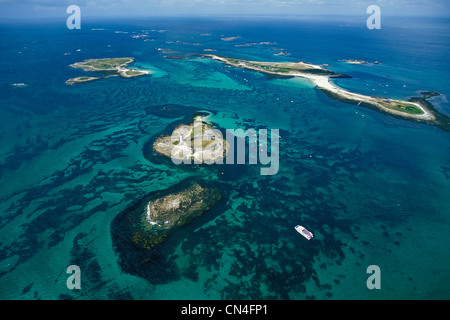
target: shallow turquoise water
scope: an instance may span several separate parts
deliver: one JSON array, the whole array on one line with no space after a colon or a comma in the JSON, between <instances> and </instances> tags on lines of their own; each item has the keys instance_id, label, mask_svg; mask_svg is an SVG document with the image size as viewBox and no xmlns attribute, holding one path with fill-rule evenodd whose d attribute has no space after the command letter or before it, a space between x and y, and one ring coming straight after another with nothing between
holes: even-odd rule
<instances>
[{"instance_id":1,"label":"shallow turquoise water","mask_svg":"<svg viewBox=\"0 0 450 320\"><path fill-rule=\"evenodd\" d=\"M450 206L450 134L431 126L404 121L366 109L331 100L303 79L270 79L260 74L227 67L218 62L194 57L187 60L166 59L164 49L172 55L188 56L214 48L218 54L256 60L295 61L330 64L330 69L353 76L335 83L356 92L404 99L417 95L419 90L436 90L443 95L431 100L443 112L449 114L448 91L450 80L445 60L450 49L448 21L389 21L379 33L371 33L358 21L324 21L208 19L204 18L130 21L91 21L79 32L71 32L59 23L37 24L32 28L16 25L0 25L2 77L0 81L1 139L0 298L9 299L315 299L449 299L448 283ZM209 119L223 129L246 128L280 129L280 170L276 176L260 176L259 165L188 168L150 161L143 155L146 143L180 118L165 118L146 113L146 108L171 103L214 112ZM197 178L218 181L227 201L170 236L151 256L151 262L125 261L116 247L120 237L111 236L115 217L152 191L165 189L183 180ZM135 56L137 67L152 71L152 75L133 79L110 78L74 86L65 85L66 79L84 74L68 66L85 58ZM73 263L82 269L82 289L74 292L66 288L66 268ZM366 268L375 264L381 268L382 290L368 290ZM314 233L315 238L308 242L292 228L301 223ZM380 65L350 65L337 61L341 59L379 60ZM282 48L292 55L279 57L272 47ZM154 42L130 37L145 32ZM220 39L231 36L241 37L229 42ZM258 43L247 47L234 45Z\"/></svg>"}]
</instances>

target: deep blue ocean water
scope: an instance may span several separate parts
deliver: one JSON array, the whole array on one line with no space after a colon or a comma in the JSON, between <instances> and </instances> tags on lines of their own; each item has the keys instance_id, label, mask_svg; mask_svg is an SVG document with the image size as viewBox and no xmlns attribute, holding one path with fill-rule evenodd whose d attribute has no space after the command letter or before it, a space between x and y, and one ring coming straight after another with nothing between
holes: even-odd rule
<instances>
[{"instance_id":1,"label":"deep blue ocean water","mask_svg":"<svg viewBox=\"0 0 450 320\"><path fill-rule=\"evenodd\" d=\"M406 121L363 108L331 100L304 79L270 79L258 73L227 67L219 62L193 56L208 49L225 56L264 61L300 61L329 65L330 69L353 77L335 80L336 85L358 93L404 99L420 95L418 91L437 91L442 95L429 100L443 113L450 115L450 71L447 60L450 52L450 20L385 17L381 30L367 30L364 19L352 17L305 18L243 17L189 18L174 17L125 20L83 20L81 30L68 30L64 21L0 24L0 131L0 299L444 299L450 298L450 238L450 134L432 126ZM176 120L146 113L145 109L165 104L177 104L212 111L211 122L224 129L266 128L280 130L280 170L275 176L260 176L260 165L226 166L221 171L203 167L193 170L151 161L144 156L146 143ZM152 255L152 262L128 261L118 252L114 218L152 191L166 189L183 180L199 178L222 184L226 202L170 236ZM130 79L115 77L69 86L65 80L87 74L68 65L87 58L135 57L134 67L151 71L151 75ZM80 266L82 290L68 290L66 267L74 264ZM369 290L366 285L369 265L379 265L381 272L381 290ZM305 225L316 236L309 242L294 231L295 224ZM341 59L361 59L371 63L364 65L346 65ZM165 58L172 55L189 57L183 61ZM226 37L239 37L231 41L222 41ZM132 38L143 33L149 37ZM134 265L131 272L123 266ZM287 56L274 55L282 50Z\"/></svg>"}]
</instances>

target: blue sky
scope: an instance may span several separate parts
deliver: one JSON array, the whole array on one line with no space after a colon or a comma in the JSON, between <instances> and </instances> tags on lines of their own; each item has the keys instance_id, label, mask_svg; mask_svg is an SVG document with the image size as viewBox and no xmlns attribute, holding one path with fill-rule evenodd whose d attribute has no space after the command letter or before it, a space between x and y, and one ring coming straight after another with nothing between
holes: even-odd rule
<instances>
[{"instance_id":1,"label":"blue sky","mask_svg":"<svg viewBox=\"0 0 450 320\"><path fill-rule=\"evenodd\" d=\"M366 7L374 4L380 6L382 14L390 15L445 16L450 16L450 0L0 0L0 18L38 18L67 16L66 8L73 4L80 6L82 15L86 17L114 17L174 15L215 15L219 14L236 15L249 14L272 15L347 15L366 14Z\"/></svg>"}]
</instances>

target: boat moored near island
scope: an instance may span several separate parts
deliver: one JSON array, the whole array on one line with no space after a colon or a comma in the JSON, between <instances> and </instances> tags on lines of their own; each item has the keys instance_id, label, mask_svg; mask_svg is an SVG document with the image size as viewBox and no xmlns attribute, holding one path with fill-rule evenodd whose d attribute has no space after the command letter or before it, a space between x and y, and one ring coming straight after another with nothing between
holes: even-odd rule
<instances>
[{"instance_id":1,"label":"boat moored near island","mask_svg":"<svg viewBox=\"0 0 450 320\"><path fill-rule=\"evenodd\" d=\"M295 227L296 231L306 238L306 239L311 240L309 239L313 238L313 234L305 228L302 226L298 225L296 226Z\"/></svg>"}]
</instances>

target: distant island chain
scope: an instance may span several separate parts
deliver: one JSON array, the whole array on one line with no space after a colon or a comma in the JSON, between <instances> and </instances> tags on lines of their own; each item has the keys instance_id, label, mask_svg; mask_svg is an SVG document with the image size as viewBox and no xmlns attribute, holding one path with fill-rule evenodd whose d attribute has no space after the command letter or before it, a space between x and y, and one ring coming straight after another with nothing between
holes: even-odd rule
<instances>
[{"instance_id":1,"label":"distant island chain","mask_svg":"<svg viewBox=\"0 0 450 320\"><path fill-rule=\"evenodd\" d=\"M195 55L216 60L231 66L260 72L273 77L285 78L300 77L308 79L314 83L318 89L324 92L327 96L336 100L368 108L400 118L412 121L424 123L438 127L443 130L450 132L450 117L439 112L427 99L441 94L433 91L421 91L422 97L414 97L407 100L392 99L383 97L376 97L355 93L342 89L331 82L330 78L350 78L350 76L342 74L326 69L321 66L302 62L270 62L252 61L211 54L199 54ZM136 61L131 57L113 58L91 59L69 65L72 67L86 71L99 73L104 76L82 76L70 79L65 82L70 85L92 81L113 76L119 76L123 78L131 78L150 74L150 71L130 69L126 66ZM351 64L367 64L365 60L339 60ZM379 64L376 60L373 64Z\"/></svg>"},{"instance_id":2,"label":"distant island chain","mask_svg":"<svg viewBox=\"0 0 450 320\"><path fill-rule=\"evenodd\" d=\"M201 54L199 56L216 60L231 66L260 72L275 77L287 78L294 77L300 77L308 79L311 81L328 96L336 100L369 108L381 112L412 121L421 122L436 126L446 131L450 132L450 118L437 110L427 99L440 94L436 92L425 91L421 92L424 97L414 97L408 100L409 101L379 97L375 97L354 93L343 89L330 82L330 78L350 78L349 76L341 74L325 69L318 65L309 64L304 62L269 62L251 61L210 54ZM361 64L367 63L365 61L353 60L341 60L348 63Z\"/></svg>"}]
</instances>

